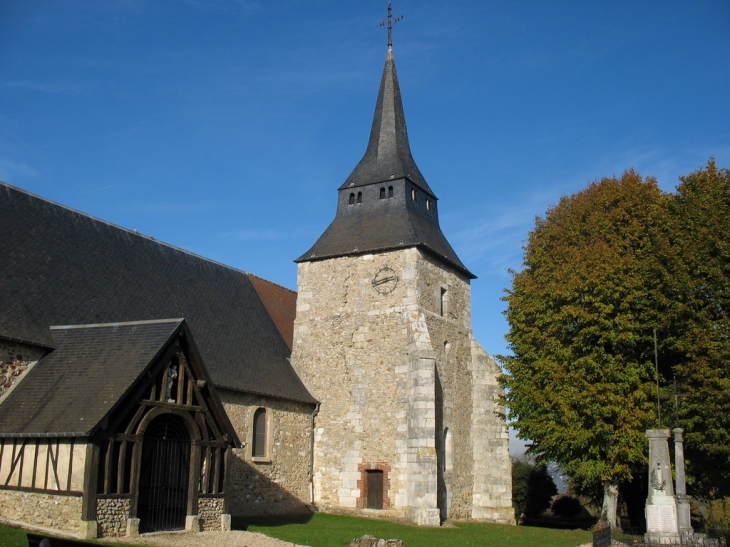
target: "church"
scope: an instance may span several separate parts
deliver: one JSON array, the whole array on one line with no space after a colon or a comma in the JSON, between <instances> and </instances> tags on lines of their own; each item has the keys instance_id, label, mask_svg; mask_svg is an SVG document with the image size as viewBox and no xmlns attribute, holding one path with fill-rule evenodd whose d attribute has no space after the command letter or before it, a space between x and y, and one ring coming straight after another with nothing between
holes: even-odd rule
<instances>
[{"instance_id":1,"label":"church","mask_svg":"<svg viewBox=\"0 0 730 547\"><path fill-rule=\"evenodd\" d=\"M392 48L389 44L367 149L362 159L338 189L335 219L308 251L297 258L297 292L52 202L2 182L0 188L0 521L63 532L81 538L134 535L155 530L228 530L235 518L317 511L388 518L435 527L447 520L514 523L507 427L499 400L499 368L474 338L471 323L470 281L475 277L461 261L440 229L438 201L411 154Z\"/></svg>"}]
</instances>

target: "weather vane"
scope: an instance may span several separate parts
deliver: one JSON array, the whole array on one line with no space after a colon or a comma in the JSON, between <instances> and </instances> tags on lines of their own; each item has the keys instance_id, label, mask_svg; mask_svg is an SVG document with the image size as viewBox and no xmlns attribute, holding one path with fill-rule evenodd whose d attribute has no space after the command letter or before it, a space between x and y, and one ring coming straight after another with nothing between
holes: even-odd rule
<instances>
[{"instance_id":1,"label":"weather vane","mask_svg":"<svg viewBox=\"0 0 730 547\"><path fill-rule=\"evenodd\" d=\"M392 12L391 1L389 0L388 8L388 15L386 19L381 22L378 26L386 27L388 31L388 45L389 49L392 48L392 26L404 18L401 16L394 18Z\"/></svg>"}]
</instances>

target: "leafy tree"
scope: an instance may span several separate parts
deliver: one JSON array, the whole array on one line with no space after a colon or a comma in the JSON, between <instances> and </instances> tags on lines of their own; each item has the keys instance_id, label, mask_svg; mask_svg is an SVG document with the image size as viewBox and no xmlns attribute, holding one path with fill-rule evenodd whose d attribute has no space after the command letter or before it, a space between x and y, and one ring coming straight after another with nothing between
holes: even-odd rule
<instances>
[{"instance_id":1,"label":"leafy tree","mask_svg":"<svg viewBox=\"0 0 730 547\"><path fill-rule=\"evenodd\" d=\"M673 229L679 262L675 274L682 287L680 314L676 322L676 350L681 356L674 370L681 391L690 395L680 401L680 422L686 431L686 451L689 473L695 480L695 490L706 496L730 495L730 171L718 168L712 158L705 167L683 178L669 204L674 223Z\"/></svg>"},{"instance_id":2,"label":"leafy tree","mask_svg":"<svg viewBox=\"0 0 730 547\"><path fill-rule=\"evenodd\" d=\"M513 460L512 469L512 479L513 505L518 516L523 514L529 517L537 517L549 507L552 497L558 492L553 480L550 476L545 465L535 466L523 460Z\"/></svg>"},{"instance_id":3,"label":"leafy tree","mask_svg":"<svg viewBox=\"0 0 730 547\"><path fill-rule=\"evenodd\" d=\"M582 505L578 499L570 496L563 496L554 501L552 508L553 514L566 519L576 517L583 509Z\"/></svg>"},{"instance_id":4,"label":"leafy tree","mask_svg":"<svg viewBox=\"0 0 730 547\"><path fill-rule=\"evenodd\" d=\"M529 452L541 462L556 460L577 483L603 485L602 523L618 528L617 506L620 484L631 478L635 470L646 463L645 429L655 425L656 408L652 329L668 333L677 309L671 296L678 291L668 231L667 197L652 178L643 179L631 169L618 178L604 178L572 196L563 197L543 218L539 218L524 247L523 271L512 273L512 286L505 297L510 331L507 338L513 355L500 357L505 373L502 379L510 415L521 438L533 440ZM676 340L663 335L660 348L664 367L672 368L676 352Z\"/></svg>"},{"instance_id":5,"label":"leafy tree","mask_svg":"<svg viewBox=\"0 0 730 547\"><path fill-rule=\"evenodd\" d=\"M528 488L529 477L534 467L527 462L518 459L512 461L512 503L518 518L525 513L527 505L529 486Z\"/></svg>"},{"instance_id":6,"label":"leafy tree","mask_svg":"<svg viewBox=\"0 0 730 547\"><path fill-rule=\"evenodd\" d=\"M528 497L525 512L526 516L531 517L539 517L545 510L549 508L553 496L557 495L557 489L552 478L548 473L546 465L540 465L533 468L528 480Z\"/></svg>"}]
</instances>

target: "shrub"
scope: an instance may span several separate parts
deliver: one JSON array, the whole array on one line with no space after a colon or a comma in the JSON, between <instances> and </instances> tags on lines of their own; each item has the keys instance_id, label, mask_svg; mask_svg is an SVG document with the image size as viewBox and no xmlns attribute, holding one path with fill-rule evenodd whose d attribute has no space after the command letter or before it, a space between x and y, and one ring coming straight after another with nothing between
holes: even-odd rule
<instances>
[{"instance_id":1,"label":"shrub","mask_svg":"<svg viewBox=\"0 0 730 547\"><path fill-rule=\"evenodd\" d=\"M568 496L562 496L554 501L552 505L552 511L554 515L564 518L571 518L579 514L582 510L582 505L578 499Z\"/></svg>"}]
</instances>

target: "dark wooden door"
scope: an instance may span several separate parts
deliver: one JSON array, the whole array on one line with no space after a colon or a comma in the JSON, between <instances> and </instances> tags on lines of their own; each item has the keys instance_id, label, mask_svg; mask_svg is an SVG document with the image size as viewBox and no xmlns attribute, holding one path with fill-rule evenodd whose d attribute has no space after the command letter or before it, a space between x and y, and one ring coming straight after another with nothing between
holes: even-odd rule
<instances>
[{"instance_id":1,"label":"dark wooden door","mask_svg":"<svg viewBox=\"0 0 730 547\"><path fill-rule=\"evenodd\" d=\"M383 509L383 471L379 470L372 470L367 472L367 508L374 509Z\"/></svg>"},{"instance_id":2,"label":"dark wooden door","mask_svg":"<svg viewBox=\"0 0 730 547\"><path fill-rule=\"evenodd\" d=\"M139 506L140 532L150 532L164 530L182 530L185 526L190 466L191 443L185 424L174 415L164 415L155 419L150 425L144 437L139 488Z\"/></svg>"}]
</instances>

